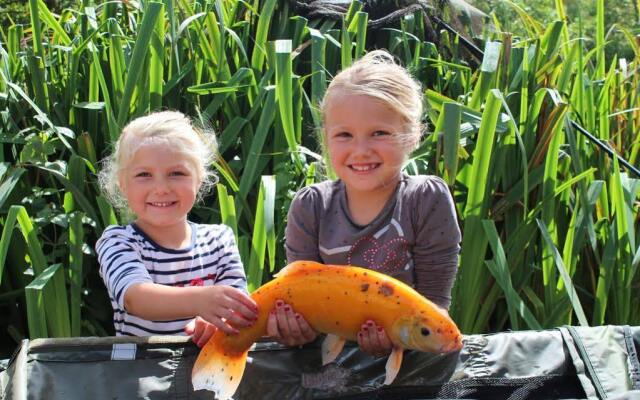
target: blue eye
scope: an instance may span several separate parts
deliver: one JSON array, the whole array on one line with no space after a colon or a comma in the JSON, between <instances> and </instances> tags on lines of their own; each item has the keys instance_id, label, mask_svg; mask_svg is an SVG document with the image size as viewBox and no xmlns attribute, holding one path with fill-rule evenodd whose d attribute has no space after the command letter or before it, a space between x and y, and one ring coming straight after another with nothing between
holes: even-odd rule
<instances>
[{"instance_id":1,"label":"blue eye","mask_svg":"<svg viewBox=\"0 0 640 400\"><path fill-rule=\"evenodd\" d=\"M390 136L391 134L391 133L386 131L380 130L378 131L373 132L373 136Z\"/></svg>"},{"instance_id":2,"label":"blue eye","mask_svg":"<svg viewBox=\"0 0 640 400\"><path fill-rule=\"evenodd\" d=\"M138 177L149 177L152 175L148 172L140 172L135 175L136 179Z\"/></svg>"},{"instance_id":3,"label":"blue eye","mask_svg":"<svg viewBox=\"0 0 640 400\"><path fill-rule=\"evenodd\" d=\"M172 171L171 173L170 171L170 176L187 176L187 174L185 172L181 171Z\"/></svg>"}]
</instances>

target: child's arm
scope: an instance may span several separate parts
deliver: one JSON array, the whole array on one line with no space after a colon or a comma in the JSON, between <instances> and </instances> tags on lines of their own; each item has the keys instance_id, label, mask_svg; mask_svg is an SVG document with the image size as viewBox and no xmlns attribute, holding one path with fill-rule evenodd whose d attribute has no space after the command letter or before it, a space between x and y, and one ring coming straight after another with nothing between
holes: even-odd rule
<instances>
[{"instance_id":1,"label":"child's arm","mask_svg":"<svg viewBox=\"0 0 640 400\"><path fill-rule=\"evenodd\" d=\"M416 244L413 249L413 256L415 272L415 289L423 295L445 310L449 307L451 299L451 292L458 266L458 255L460 248L461 234L459 229L453 200L445 183L439 178L434 177L425 182L420 195L416 197L421 205L415 208L415 223L418 228L416 232Z\"/></svg>"},{"instance_id":2,"label":"child's arm","mask_svg":"<svg viewBox=\"0 0 640 400\"><path fill-rule=\"evenodd\" d=\"M257 317L257 305L252 299L240 290L227 285L181 287L174 287L152 283L140 283L129 286L124 296L124 306L129 313L148 320L169 320L199 316L227 333L238 333L235 327L242 327L251 325Z\"/></svg>"},{"instance_id":3,"label":"child's arm","mask_svg":"<svg viewBox=\"0 0 640 400\"><path fill-rule=\"evenodd\" d=\"M322 262L318 248L318 228L317 203L321 200L318 193L312 187L305 187L296 193L288 212L285 236L285 245L287 260L290 263L298 260L302 260ZM267 335L282 344L289 346L296 346L306 344L316 339L317 333L313 330L302 316L281 300L278 300L274 309L270 312L267 325Z\"/></svg>"},{"instance_id":4,"label":"child's arm","mask_svg":"<svg viewBox=\"0 0 640 400\"><path fill-rule=\"evenodd\" d=\"M285 230L285 246L287 261L290 263L299 260L322 262L319 251L318 241L319 231L319 218L317 209L318 205L321 201L319 193L313 188L309 187L305 187L298 192L292 201L288 212L286 229Z\"/></svg>"}]
</instances>

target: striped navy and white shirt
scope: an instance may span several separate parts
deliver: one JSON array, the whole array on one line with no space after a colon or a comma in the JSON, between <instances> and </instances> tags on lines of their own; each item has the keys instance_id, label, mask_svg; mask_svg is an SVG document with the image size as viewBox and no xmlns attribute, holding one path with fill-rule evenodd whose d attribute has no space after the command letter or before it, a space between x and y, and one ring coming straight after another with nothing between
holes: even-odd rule
<instances>
[{"instance_id":1,"label":"striped navy and white shirt","mask_svg":"<svg viewBox=\"0 0 640 400\"><path fill-rule=\"evenodd\" d=\"M231 286L247 292L246 279L233 232L228 226L190 223L192 234L190 246L179 250L164 248L156 243L134 224L123 226L112 225L105 230L96 244L101 276L107 288L114 311L114 322L116 335L144 336L157 335L182 335L184 327L192 318L167 321L153 321L142 319L128 313L124 307L124 292L133 284L150 282L172 286L206 286L220 284Z\"/></svg>"}]
</instances>

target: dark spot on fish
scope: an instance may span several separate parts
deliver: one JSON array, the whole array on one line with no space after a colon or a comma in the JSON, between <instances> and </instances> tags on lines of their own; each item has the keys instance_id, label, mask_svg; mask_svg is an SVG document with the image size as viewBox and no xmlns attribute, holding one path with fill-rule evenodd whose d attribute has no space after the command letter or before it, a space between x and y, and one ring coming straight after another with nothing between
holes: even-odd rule
<instances>
[{"instance_id":1,"label":"dark spot on fish","mask_svg":"<svg viewBox=\"0 0 640 400\"><path fill-rule=\"evenodd\" d=\"M362 292L366 292L368 290L369 286L369 284L367 283L365 283L361 285L360 289Z\"/></svg>"},{"instance_id":2,"label":"dark spot on fish","mask_svg":"<svg viewBox=\"0 0 640 400\"><path fill-rule=\"evenodd\" d=\"M381 285L378 291L379 294L381 294L386 297L392 295L394 291L392 286L389 285L385 283Z\"/></svg>"},{"instance_id":3,"label":"dark spot on fish","mask_svg":"<svg viewBox=\"0 0 640 400\"><path fill-rule=\"evenodd\" d=\"M441 334L442 333L442 329L438 328L437 331L438 334Z\"/></svg>"},{"instance_id":4,"label":"dark spot on fish","mask_svg":"<svg viewBox=\"0 0 640 400\"><path fill-rule=\"evenodd\" d=\"M233 380L233 376L230 376L230 379L228 380L232 381Z\"/></svg>"},{"instance_id":5,"label":"dark spot on fish","mask_svg":"<svg viewBox=\"0 0 640 400\"><path fill-rule=\"evenodd\" d=\"M368 302L369 301L365 300L365 304L368 304Z\"/></svg>"},{"instance_id":6,"label":"dark spot on fish","mask_svg":"<svg viewBox=\"0 0 640 400\"><path fill-rule=\"evenodd\" d=\"M337 322L336 320L335 325L340 325L338 320Z\"/></svg>"},{"instance_id":7,"label":"dark spot on fish","mask_svg":"<svg viewBox=\"0 0 640 400\"><path fill-rule=\"evenodd\" d=\"M330 297L328 296L325 298L328 300L330 300Z\"/></svg>"},{"instance_id":8,"label":"dark spot on fish","mask_svg":"<svg viewBox=\"0 0 640 400\"><path fill-rule=\"evenodd\" d=\"M366 272L363 273L364 276L368 276L368 273Z\"/></svg>"},{"instance_id":9,"label":"dark spot on fish","mask_svg":"<svg viewBox=\"0 0 640 400\"><path fill-rule=\"evenodd\" d=\"M397 304L398 305L402 304L398 301Z\"/></svg>"}]
</instances>

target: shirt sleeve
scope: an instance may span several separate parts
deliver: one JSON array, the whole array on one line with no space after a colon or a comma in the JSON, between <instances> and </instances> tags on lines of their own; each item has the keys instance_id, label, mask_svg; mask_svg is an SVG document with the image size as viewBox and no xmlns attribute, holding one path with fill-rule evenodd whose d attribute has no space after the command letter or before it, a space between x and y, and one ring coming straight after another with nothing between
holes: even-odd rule
<instances>
[{"instance_id":1,"label":"shirt sleeve","mask_svg":"<svg viewBox=\"0 0 640 400\"><path fill-rule=\"evenodd\" d=\"M458 266L458 256L460 249L461 235L457 220L454 203L448 188L442 179L435 177L430 177L416 192L415 204L416 208L416 242L413 253L415 272L415 289L423 295L441 307L448 309L451 302L451 292Z\"/></svg>"},{"instance_id":2,"label":"shirt sleeve","mask_svg":"<svg viewBox=\"0 0 640 400\"><path fill-rule=\"evenodd\" d=\"M153 281L143 263L141 255L136 249L131 238L126 235L124 228L118 227L106 229L96 244L96 250L100 267L99 272L105 284L110 297L115 300L121 310L125 310L124 303L124 295L126 291L131 285L141 283L153 282Z\"/></svg>"},{"instance_id":3,"label":"shirt sleeve","mask_svg":"<svg viewBox=\"0 0 640 400\"><path fill-rule=\"evenodd\" d=\"M222 284L234 287L248 293L246 276L234 235L233 230L229 227L225 225L221 225L220 239L220 243L223 247L223 252L219 261L220 263L215 284Z\"/></svg>"},{"instance_id":4,"label":"shirt sleeve","mask_svg":"<svg viewBox=\"0 0 640 400\"><path fill-rule=\"evenodd\" d=\"M294 198L289 209L285 234L285 245L287 260L288 264L298 260L322 262L319 252L319 220L318 209L321 201L320 194L309 186L300 190Z\"/></svg>"}]
</instances>

